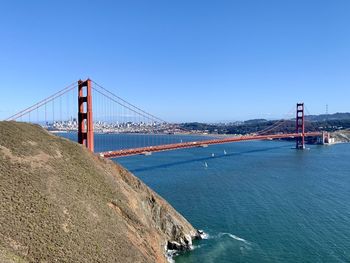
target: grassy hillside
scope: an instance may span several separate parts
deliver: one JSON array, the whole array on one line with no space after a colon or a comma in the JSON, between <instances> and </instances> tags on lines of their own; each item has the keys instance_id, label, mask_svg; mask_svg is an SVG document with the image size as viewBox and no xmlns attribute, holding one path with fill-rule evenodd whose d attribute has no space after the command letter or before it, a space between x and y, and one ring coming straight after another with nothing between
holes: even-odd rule
<instances>
[{"instance_id":1,"label":"grassy hillside","mask_svg":"<svg viewBox=\"0 0 350 263\"><path fill-rule=\"evenodd\" d=\"M28 124L11 122L0 122L0 262L165 262L164 247L170 239L184 243L186 234L196 235L195 229L166 202L126 170L111 161L102 159L90 153L81 146L65 139L54 136L37 126Z\"/></svg>"}]
</instances>

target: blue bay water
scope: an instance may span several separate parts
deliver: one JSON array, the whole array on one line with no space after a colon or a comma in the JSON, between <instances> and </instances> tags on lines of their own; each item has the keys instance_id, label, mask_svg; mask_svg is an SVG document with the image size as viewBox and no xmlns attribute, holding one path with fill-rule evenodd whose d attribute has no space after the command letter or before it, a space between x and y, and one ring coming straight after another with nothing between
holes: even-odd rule
<instances>
[{"instance_id":1,"label":"blue bay water","mask_svg":"<svg viewBox=\"0 0 350 263\"><path fill-rule=\"evenodd\" d=\"M293 149L294 143L281 141L257 141L211 146L207 148L197 148L157 153L147 156L133 156L116 159L116 161L127 168L168 201L197 228L202 229L210 235L208 239L195 242L195 249L175 258L176 262L331 262L350 262L350 144L339 144L331 146L309 146L310 150L300 151ZM197 137L174 136L174 140L193 140ZM101 140L95 137L100 149L107 149L109 145L102 145Z\"/></svg>"}]
</instances>

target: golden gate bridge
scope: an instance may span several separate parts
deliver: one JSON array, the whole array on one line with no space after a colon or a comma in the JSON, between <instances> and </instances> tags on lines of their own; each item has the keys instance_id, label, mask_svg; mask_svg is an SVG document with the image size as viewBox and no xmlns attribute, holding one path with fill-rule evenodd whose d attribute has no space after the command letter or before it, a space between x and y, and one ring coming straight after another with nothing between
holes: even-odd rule
<instances>
[{"instance_id":1,"label":"golden gate bridge","mask_svg":"<svg viewBox=\"0 0 350 263\"><path fill-rule=\"evenodd\" d=\"M206 147L210 145L230 143L244 141L281 139L296 139L296 149L305 149L305 137L330 136L320 131L307 131L305 124L305 110L304 103L297 103L295 115L295 132L280 133L277 129L287 120L283 119L274 123L269 127L255 133L247 135L213 138L203 138L195 141L177 142L167 134L174 132L174 127L162 119L132 104L90 79L75 82L50 96L27 108L9 117L5 121L21 121L39 124L49 130L58 131L77 131L77 142L87 147L91 152L95 152L95 133L126 133L156 135L164 136L143 136L143 140L138 140L138 145L134 143L124 147L118 146L114 149L98 152L101 157L111 158L142 154L180 149L198 147ZM104 141L104 145L109 145L108 141Z\"/></svg>"}]
</instances>

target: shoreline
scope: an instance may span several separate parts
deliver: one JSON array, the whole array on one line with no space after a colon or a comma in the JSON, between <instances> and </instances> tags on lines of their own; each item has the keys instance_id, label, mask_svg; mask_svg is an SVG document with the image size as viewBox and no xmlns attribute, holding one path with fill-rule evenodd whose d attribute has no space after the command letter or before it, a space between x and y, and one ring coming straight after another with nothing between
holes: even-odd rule
<instances>
[{"instance_id":1,"label":"shoreline","mask_svg":"<svg viewBox=\"0 0 350 263\"><path fill-rule=\"evenodd\" d=\"M175 261L174 257L175 257L182 253L187 253L197 248L193 246L192 241L195 240L202 240L207 239L209 235L202 230L198 229L195 235L187 237L187 239L185 235L184 241L181 237L180 239L182 242L183 240L185 244L180 244L179 242L173 241L168 241L166 245L165 246L165 254L166 260L170 263L175 263Z\"/></svg>"}]
</instances>

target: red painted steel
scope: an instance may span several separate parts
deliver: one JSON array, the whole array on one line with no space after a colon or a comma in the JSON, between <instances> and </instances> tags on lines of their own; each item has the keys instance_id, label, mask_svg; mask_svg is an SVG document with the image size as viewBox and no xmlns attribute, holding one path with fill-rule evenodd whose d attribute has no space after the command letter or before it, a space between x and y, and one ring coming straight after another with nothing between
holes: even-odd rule
<instances>
[{"instance_id":1,"label":"red painted steel","mask_svg":"<svg viewBox=\"0 0 350 263\"><path fill-rule=\"evenodd\" d=\"M106 158L113 158L134 155L156 152L171 150L181 149L186 148L200 147L204 145L209 145L229 143L237 142L241 141L264 140L276 139L291 138L299 138L303 136L311 137L314 136L319 136L322 134L319 132L310 132L302 134L298 133L286 134L264 135L258 135L246 136L232 137L220 139L207 140L203 141L189 142L161 145L153 146L122 150L105 152L100 153L100 155Z\"/></svg>"},{"instance_id":2,"label":"red painted steel","mask_svg":"<svg viewBox=\"0 0 350 263\"><path fill-rule=\"evenodd\" d=\"M305 149L305 135L304 137L305 132L305 128L304 109L304 103L297 103L296 116L296 133L302 135L296 138L296 149Z\"/></svg>"},{"instance_id":3,"label":"red painted steel","mask_svg":"<svg viewBox=\"0 0 350 263\"><path fill-rule=\"evenodd\" d=\"M91 79L84 80L86 81L79 80L78 83L78 142L84 145L92 152L94 152L94 143L93 124L92 101ZM86 96L84 96L84 87L86 90Z\"/></svg>"}]
</instances>

